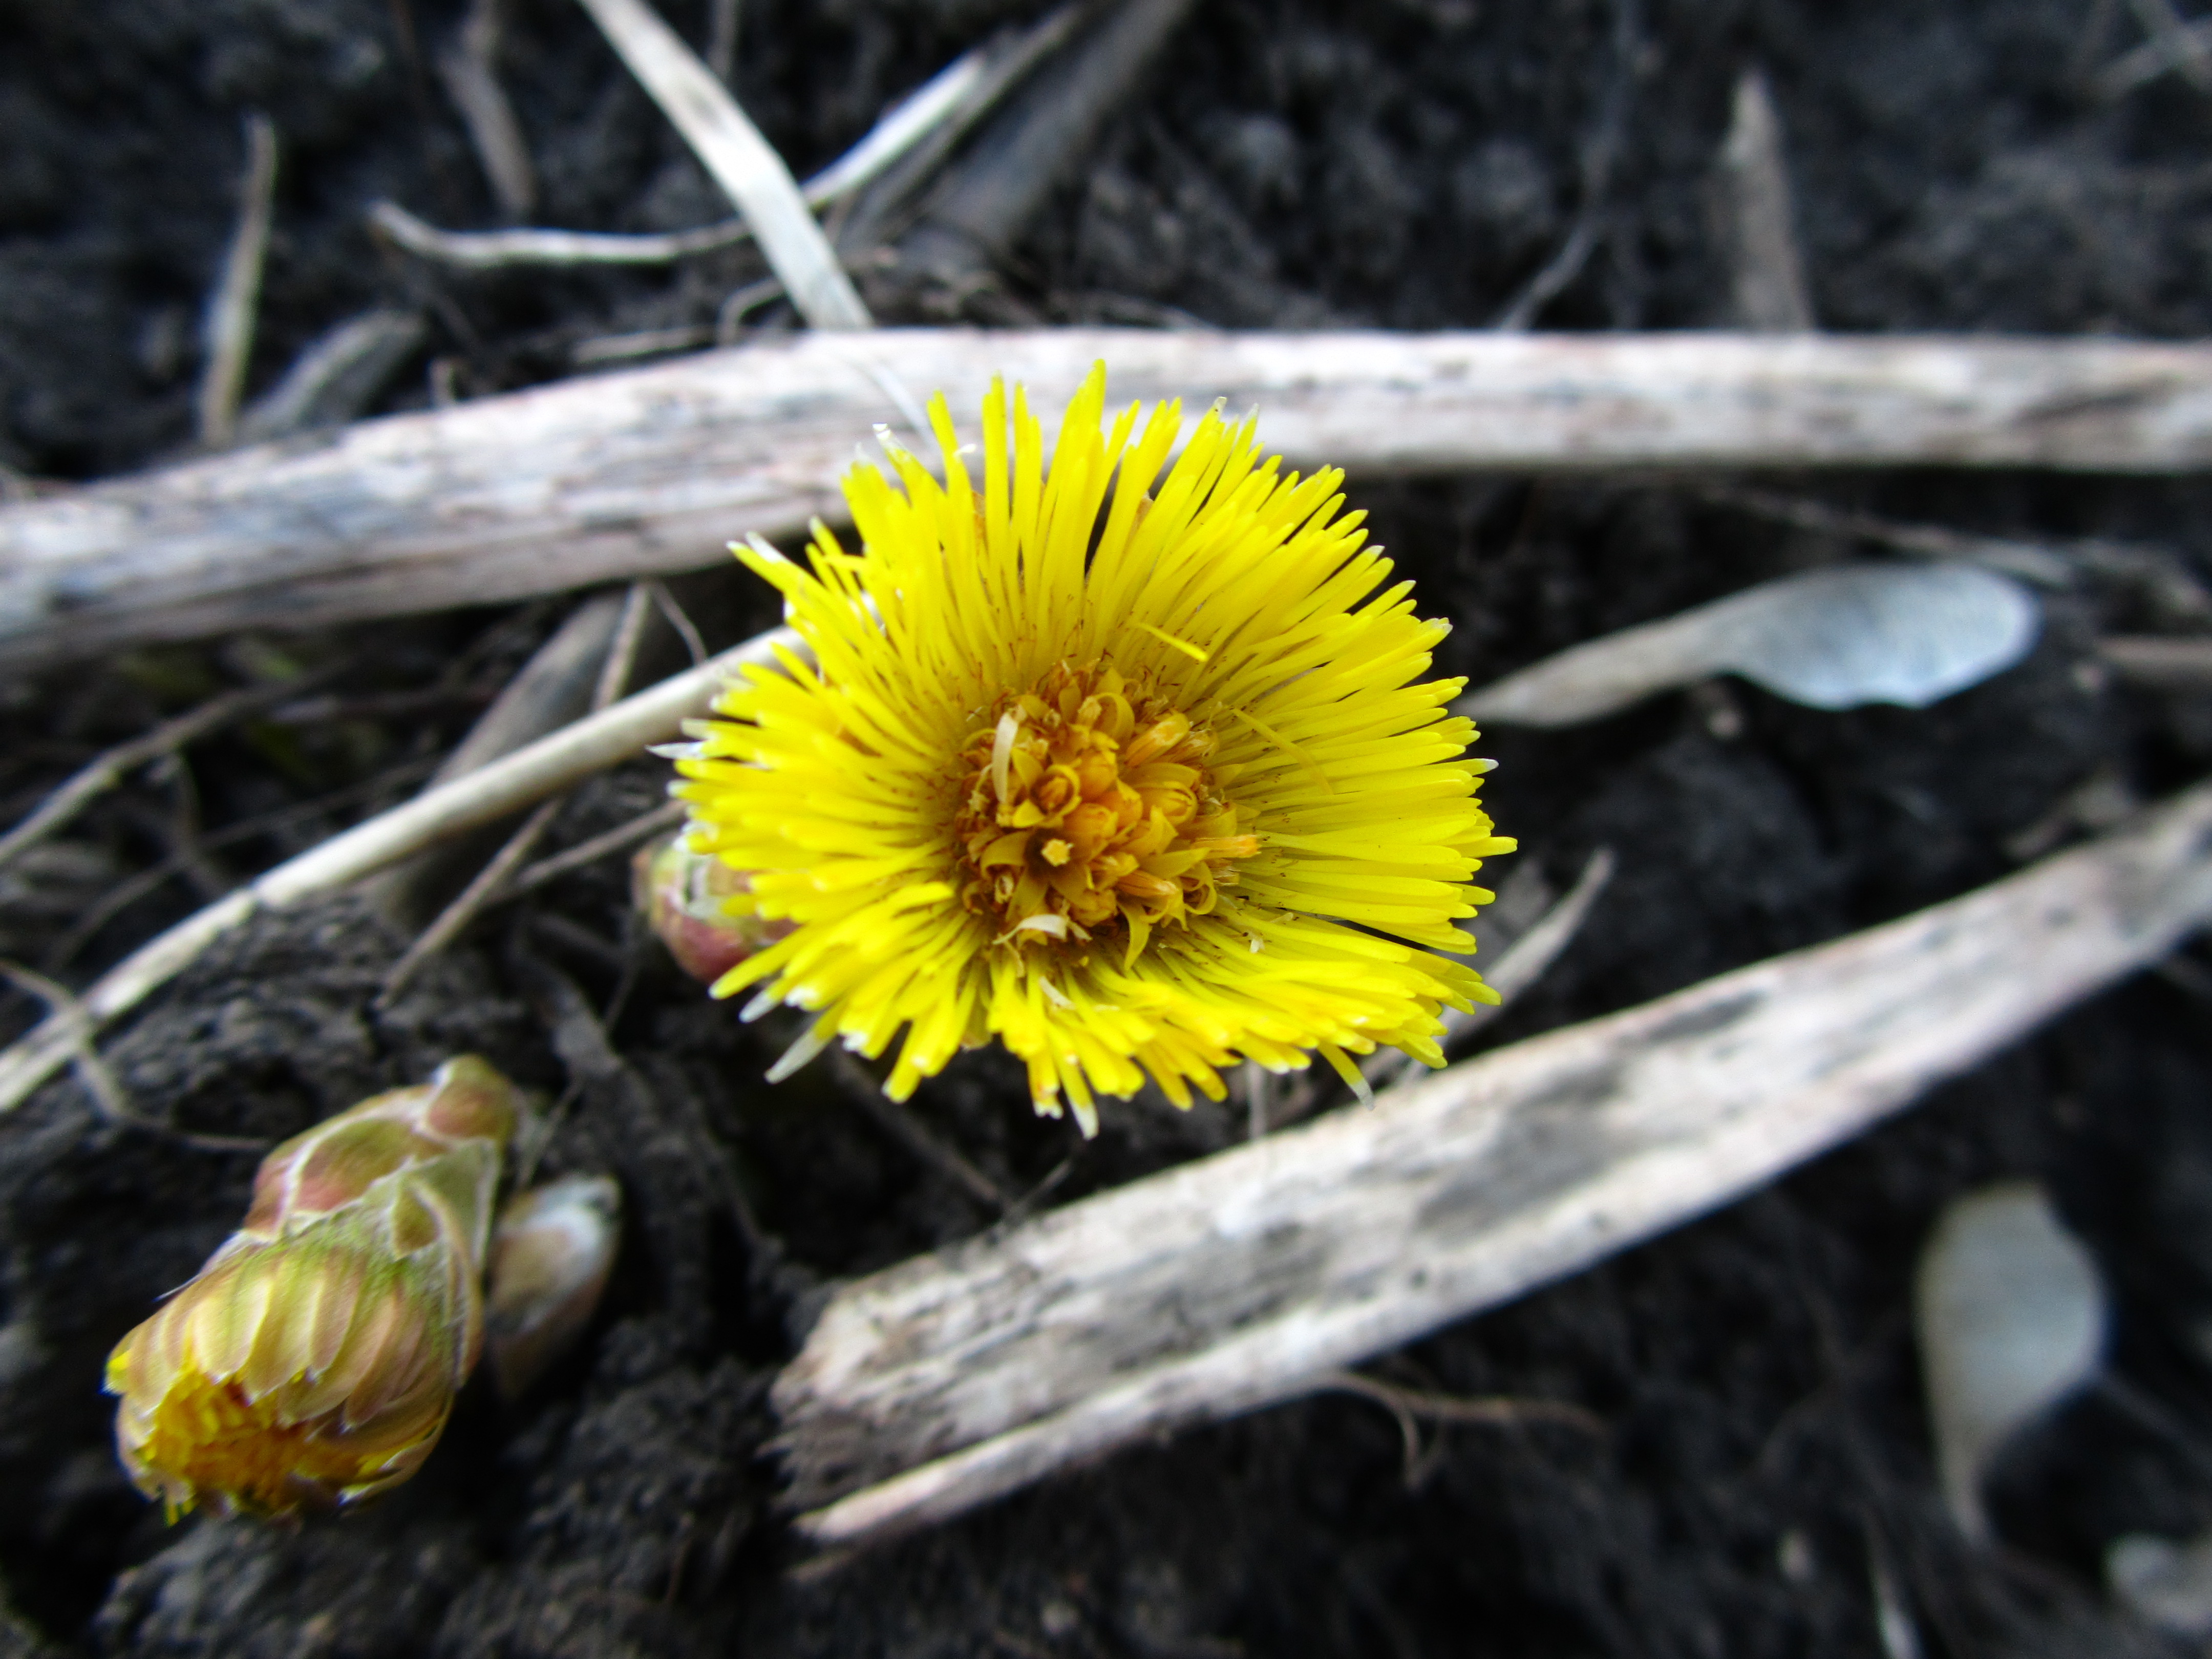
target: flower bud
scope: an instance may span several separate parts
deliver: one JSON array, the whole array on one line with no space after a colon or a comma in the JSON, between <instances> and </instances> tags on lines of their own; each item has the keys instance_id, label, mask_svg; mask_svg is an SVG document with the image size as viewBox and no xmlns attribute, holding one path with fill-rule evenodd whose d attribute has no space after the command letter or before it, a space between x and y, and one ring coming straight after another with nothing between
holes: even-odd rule
<instances>
[{"instance_id":1,"label":"flower bud","mask_svg":"<svg viewBox=\"0 0 2212 1659\"><path fill-rule=\"evenodd\" d=\"M791 932L791 922L762 918L752 908L750 877L712 855L691 851L683 834L642 848L633 860L633 901L685 971L702 982L712 983L732 968Z\"/></svg>"},{"instance_id":2,"label":"flower bud","mask_svg":"<svg viewBox=\"0 0 2212 1659\"><path fill-rule=\"evenodd\" d=\"M175 1516L204 1501L220 1510L276 1515L354 1502L404 1480L427 1458L479 1352L482 1337L481 1273L501 1160L518 1113L514 1087L484 1060L467 1055L442 1065L428 1084L373 1097L277 1146L261 1164L246 1221L163 1307L118 1344L106 1364L106 1389L121 1396L116 1429L119 1456L136 1483Z\"/></svg>"},{"instance_id":3,"label":"flower bud","mask_svg":"<svg viewBox=\"0 0 2212 1659\"><path fill-rule=\"evenodd\" d=\"M621 1191L611 1177L575 1176L518 1194L503 1207L494 1231L487 1276L485 1339L493 1378L502 1398L512 1401L523 1394L573 1346L592 1318L608 1279L618 1243Z\"/></svg>"}]
</instances>

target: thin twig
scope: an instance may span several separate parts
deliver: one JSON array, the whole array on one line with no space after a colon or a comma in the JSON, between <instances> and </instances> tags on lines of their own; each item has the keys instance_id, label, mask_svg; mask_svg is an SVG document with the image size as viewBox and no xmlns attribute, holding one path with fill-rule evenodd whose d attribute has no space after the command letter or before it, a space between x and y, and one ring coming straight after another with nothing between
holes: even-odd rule
<instances>
[{"instance_id":1,"label":"thin twig","mask_svg":"<svg viewBox=\"0 0 2212 1659\"><path fill-rule=\"evenodd\" d=\"M543 802L461 891L403 953L386 975L375 1002L380 1009L388 1008L424 964L444 950L472 921L535 847L562 805L559 799Z\"/></svg>"},{"instance_id":2,"label":"thin twig","mask_svg":"<svg viewBox=\"0 0 2212 1659\"><path fill-rule=\"evenodd\" d=\"M684 232L649 234L623 234L526 228L484 232L453 232L434 227L390 200L379 200L367 209L371 225L396 245L417 256L464 269L492 270L518 265L661 264L749 241L752 233L742 220Z\"/></svg>"},{"instance_id":3,"label":"thin twig","mask_svg":"<svg viewBox=\"0 0 2212 1659\"><path fill-rule=\"evenodd\" d=\"M2089 87L2093 96L2106 101L2115 101L2178 67L2172 53L2162 41L2152 39L2123 54L2096 74ZM2212 51L2212 17L2192 21L2185 26L2185 35L2199 50Z\"/></svg>"},{"instance_id":4,"label":"thin twig","mask_svg":"<svg viewBox=\"0 0 2212 1659\"><path fill-rule=\"evenodd\" d=\"M587 338L576 343L568 352L571 366L580 368L635 362L651 357L698 349L718 343L718 329L714 325L684 325L672 327Z\"/></svg>"},{"instance_id":5,"label":"thin twig","mask_svg":"<svg viewBox=\"0 0 2212 1659\"><path fill-rule=\"evenodd\" d=\"M903 162L919 161L901 177L902 194L916 188L950 146L1066 32L1066 21L1058 14L1036 28L965 52L884 115L853 148L799 187L807 207L818 210L848 200ZM625 234L533 228L457 233L433 227L391 201L378 201L368 210L372 224L398 246L420 257L465 269L489 270L523 264L660 264L714 252L751 240L753 230L744 219L678 233Z\"/></svg>"},{"instance_id":6,"label":"thin twig","mask_svg":"<svg viewBox=\"0 0 2212 1659\"><path fill-rule=\"evenodd\" d=\"M2155 49L2179 75L2200 93L2212 94L2212 52L2177 12L2170 0L2131 0L2132 8Z\"/></svg>"},{"instance_id":7,"label":"thin twig","mask_svg":"<svg viewBox=\"0 0 2212 1659\"><path fill-rule=\"evenodd\" d=\"M784 283L801 315L817 329L865 329L873 320L812 216L787 166L734 101L726 88L644 0L580 0L622 58L754 229L770 267Z\"/></svg>"},{"instance_id":8,"label":"thin twig","mask_svg":"<svg viewBox=\"0 0 2212 1659\"><path fill-rule=\"evenodd\" d=\"M2212 690L2212 638L2114 635L2098 640L2097 654L2124 680L2154 689L2199 693Z\"/></svg>"},{"instance_id":9,"label":"thin twig","mask_svg":"<svg viewBox=\"0 0 2212 1659\"><path fill-rule=\"evenodd\" d=\"M559 811L562 802L559 797L540 804L501 848L412 944L387 973L377 1000L377 1006L387 1008L425 963L448 946L503 890L507 882L533 850ZM605 709L617 700L634 668L649 608L645 585L635 582L628 590L593 693L591 708L594 714Z\"/></svg>"},{"instance_id":10,"label":"thin twig","mask_svg":"<svg viewBox=\"0 0 2212 1659\"><path fill-rule=\"evenodd\" d=\"M1437 1422L1509 1427L1542 1424L1567 1427L1599 1437L1610 1433L1610 1426L1598 1414L1571 1402L1513 1396L1461 1397L1402 1388L1346 1369L1325 1373L1317 1382L1317 1389L1353 1394L1418 1418Z\"/></svg>"},{"instance_id":11,"label":"thin twig","mask_svg":"<svg viewBox=\"0 0 2212 1659\"><path fill-rule=\"evenodd\" d=\"M455 41L437 60L438 72L465 125L501 215L511 221L527 218L535 204L538 186L534 169L519 122L498 79L495 66L501 28L498 0L472 0Z\"/></svg>"},{"instance_id":12,"label":"thin twig","mask_svg":"<svg viewBox=\"0 0 2212 1659\"><path fill-rule=\"evenodd\" d=\"M956 1147L934 1133L908 1109L885 1097L879 1084L854 1055L839 1044L830 1048L830 1068L842 1091L883 1131L919 1160L939 1171L980 1203L1002 1215L1011 1208L1010 1197Z\"/></svg>"},{"instance_id":13,"label":"thin twig","mask_svg":"<svg viewBox=\"0 0 2212 1659\"><path fill-rule=\"evenodd\" d=\"M98 1115L107 1122L143 1129L198 1149L221 1152L259 1151L270 1145L266 1139L204 1134L181 1130L136 1112L125 1091L96 1049L91 1020L79 999L67 988L20 964L0 961L0 974L20 990L49 1005L52 1018L64 1021L70 1030L73 1067Z\"/></svg>"},{"instance_id":14,"label":"thin twig","mask_svg":"<svg viewBox=\"0 0 2212 1659\"><path fill-rule=\"evenodd\" d=\"M706 660L708 653L702 637L696 627L664 582L654 579L645 585L664 618L682 641L694 666Z\"/></svg>"},{"instance_id":15,"label":"thin twig","mask_svg":"<svg viewBox=\"0 0 2212 1659\"><path fill-rule=\"evenodd\" d=\"M618 826L547 858L523 870L498 897L498 902L518 898L567 874L637 845L663 830L682 823L688 809L684 801L669 801Z\"/></svg>"},{"instance_id":16,"label":"thin twig","mask_svg":"<svg viewBox=\"0 0 2212 1659\"><path fill-rule=\"evenodd\" d=\"M1566 240L1501 313L1492 325L1498 331L1517 332L1528 329L1546 306L1576 279L1601 241L1609 212L1612 175L1625 137L1641 44L1641 33L1635 0L1614 0L1613 40L1613 71L1595 124L1582 151L1580 199L1577 216Z\"/></svg>"},{"instance_id":17,"label":"thin twig","mask_svg":"<svg viewBox=\"0 0 2212 1659\"><path fill-rule=\"evenodd\" d=\"M596 714L621 698L634 671L649 611L651 598L647 583L633 583L627 590L607 654L593 690L591 708Z\"/></svg>"},{"instance_id":18,"label":"thin twig","mask_svg":"<svg viewBox=\"0 0 2212 1659\"><path fill-rule=\"evenodd\" d=\"M87 1017L95 1029L123 1015L196 960L208 947L267 908L282 908L341 888L445 840L507 817L675 735L684 720L704 713L726 678L744 665L771 663L775 647L799 648L795 635L779 629L757 636L714 659L374 817L266 872L248 885L170 928L105 974L82 997ZM0 1054L0 1113L15 1108L70 1057L70 1043L65 1022L51 1017Z\"/></svg>"},{"instance_id":19,"label":"thin twig","mask_svg":"<svg viewBox=\"0 0 2212 1659\"><path fill-rule=\"evenodd\" d=\"M165 721L137 738L107 750L60 785L32 813L0 838L0 868L4 866L30 846L64 826L138 766L167 755L240 719L296 697L313 683L332 678L343 665L331 665L298 679L234 690L221 695L191 710Z\"/></svg>"},{"instance_id":20,"label":"thin twig","mask_svg":"<svg viewBox=\"0 0 2212 1659\"><path fill-rule=\"evenodd\" d=\"M1409 1389L1383 1382L1350 1370L1335 1370L1317 1378L1315 1391L1346 1393L1384 1407L1395 1418L1402 1439L1404 1481L1410 1489L1420 1485L1423 1462L1420 1421L1516 1429L1536 1425L1564 1427L1601 1438L1610 1433L1609 1425L1595 1413L1570 1402L1513 1396L1461 1397Z\"/></svg>"},{"instance_id":21,"label":"thin twig","mask_svg":"<svg viewBox=\"0 0 2212 1659\"><path fill-rule=\"evenodd\" d=\"M434 760L424 757L327 794L228 824L200 838L200 846L210 848L237 842L375 794L402 782L416 781L434 769ZM172 854L108 891L46 951L42 963L49 973L64 966L110 920L184 870L182 856Z\"/></svg>"},{"instance_id":22,"label":"thin twig","mask_svg":"<svg viewBox=\"0 0 2212 1659\"><path fill-rule=\"evenodd\" d=\"M210 302L204 325L205 361L198 395L198 435L203 445L216 449L232 443L252 351L258 298L273 214L273 197L277 162L275 130L268 117L257 112L245 124L249 161L241 189L240 213L220 278Z\"/></svg>"}]
</instances>

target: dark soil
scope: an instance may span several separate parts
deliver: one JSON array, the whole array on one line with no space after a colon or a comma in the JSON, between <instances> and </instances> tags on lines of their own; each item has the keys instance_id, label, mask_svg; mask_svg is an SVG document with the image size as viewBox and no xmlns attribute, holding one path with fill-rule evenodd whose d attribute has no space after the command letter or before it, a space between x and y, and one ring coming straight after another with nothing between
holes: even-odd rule
<instances>
[{"instance_id":1,"label":"dark soil","mask_svg":"<svg viewBox=\"0 0 2212 1659\"><path fill-rule=\"evenodd\" d=\"M2184 1652L2106 1604L2100 1560L2114 1536L2212 1525L2212 1067L2198 963L2123 986L1864 1139L1723 1213L1381 1363L1422 1387L1577 1401L1608 1431L1447 1429L1416 1451L1373 1405L1327 1397L1125 1455L815 1579L778 1521L764 1392L820 1284L973 1232L992 1218L856 1109L827 1066L771 1091L757 1079L789 1030L742 1027L636 936L615 860L498 912L384 1013L371 1000L406 936L352 898L266 922L201 963L108 1043L109 1065L153 1130L103 1122L66 1078L0 1125L1 1650L186 1656L1103 1654L1858 1655L1881 1652L1872 1580L1891 1577L1929 1655ZM1764 62L1785 123L1814 309L1827 327L2202 335L2212 321L2212 106L2171 76L2108 107L2084 98L2081 74L2133 42L2127 9L2075 0L1651 1L1624 67L1609 5L1206 1L988 289L957 300L973 319L1465 326L1495 318L1569 234L1587 141L1623 68L1633 79L1597 252L1542 317L1553 327L1685 327L1723 321L1710 180L1737 73ZM230 231L246 111L273 116L284 155L253 389L323 331L375 302L418 307L433 335L377 409L422 404L441 373L465 397L560 374L587 337L703 323L757 269L733 252L658 274L455 278L381 250L362 215L381 195L450 225L491 222L483 177L428 63L459 22L444 0L21 0L0 20L0 464L64 480L156 462L188 448L198 310ZM425 1473L380 1505L294 1530L200 1519L168 1529L112 1462L101 1357L239 1219L256 1157L179 1135L280 1137L464 1048L485 1053L558 1111L544 1169L613 1171L634 1218L607 1309L580 1352L517 1408L472 1390ZM2066 805L2088 781L2156 796L2212 760L2212 708L2116 690L2089 664L2092 635L2170 625L2142 588L2101 579L2050 597L2044 641L2027 664L1929 710L1813 714L1731 684L1564 734L1492 734L1496 816L1558 884L1606 844L1621 872L1569 955L1492 1032L1503 1042L1958 894L2079 831ZM19 818L76 764L219 689L345 655L334 711L245 726L137 775L0 884L0 952L76 984L228 885L406 793L561 616L552 604L135 655L0 690L0 823ZM1352 487L1432 611L1455 619L1443 669L1486 678L1575 641L1856 549L1763 525L1673 484L1462 479ZM1912 1262L1940 1206L1974 1184L2021 1173L2045 1179L2119 1298L2112 1376L2009 1450L1992 1486L2002 1548L1970 1549L1936 1499L1907 1312ZM538 222L586 228L683 228L726 216L702 176L568 0L515 0L502 64L542 179ZM801 173L835 157L891 98L1010 16L1011 0L748 0L737 90ZM1112 1109L1095 1144L1031 1116L1003 1058L978 1054L923 1091L921 1115L1009 1190L1030 1189L1075 1154L1056 1202L1229 1144L1242 1126L1224 1109ZM2212 577L2212 490L2182 483L1890 474L1802 484L1853 507L1989 532L2136 539ZM663 778L643 762L578 793L548 844L569 844L650 806ZM714 635L737 638L763 608L735 573L684 588ZM941 317L954 302L886 267L868 290L886 321ZM91 907L156 866L168 873L102 921ZM10 992L0 1036L39 1012ZM668 8L697 38L703 4Z\"/></svg>"}]
</instances>

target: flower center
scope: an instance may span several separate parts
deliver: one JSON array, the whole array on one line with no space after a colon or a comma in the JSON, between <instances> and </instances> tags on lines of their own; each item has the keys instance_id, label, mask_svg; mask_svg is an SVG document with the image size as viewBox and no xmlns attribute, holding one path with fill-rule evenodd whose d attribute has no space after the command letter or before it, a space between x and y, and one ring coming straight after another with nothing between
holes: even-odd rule
<instances>
[{"instance_id":1,"label":"flower center","mask_svg":"<svg viewBox=\"0 0 2212 1659\"><path fill-rule=\"evenodd\" d=\"M1004 694L962 755L970 769L954 827L969 876L962 895L968 908L996 921L1000 944L1018 948L1049 940L1081 942L1127 927L1132 959L1154 927L1179 924L1213 909L1217 888L1237 881L1233 862L1259 851L1259 838L1237 830L1237 809L1222 796L1219 777L1205 764L1214 735L1151 688L1102 664L1085 668L1055 666L1028 692Z\"/></svg>"}]
</instances>

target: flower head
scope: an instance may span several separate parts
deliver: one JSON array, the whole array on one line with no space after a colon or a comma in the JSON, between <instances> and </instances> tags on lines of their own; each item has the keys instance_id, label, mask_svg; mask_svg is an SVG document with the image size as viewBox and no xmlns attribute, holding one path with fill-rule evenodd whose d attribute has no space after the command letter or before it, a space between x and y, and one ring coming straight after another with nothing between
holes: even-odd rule
<instances>
[{"instance_id":1,"label":"flower head","mask_svg":"<svg viewBox=\"0 0 2212 1659\"><path fill-rule=\"evenodd\" d=\"M743 907L794 929L720 977L718 995L762 985L748 1014L787 1002L817 1016L775 1077L836 1039L872 1058L905 1033L887 1087L902 1099L962 1047L998 1038L1025 1062L1037 1109L1056 1115L1065 1097L1089 1133L1097 1093L1127 1096L1150 1074L1177 1104L1224 1093L1218 1071L1242 1056L1278 1071L1304 1066L1312 1049L1356 1080L1350 1057L1389 1043L1437 1065L1440 1007L1496 999L1456 954L1474 943L1454 925L1492 896L1469 884L1484 856L1510 850L1474 799L1484 763L1462 757L1474 728L1447 709L1463 681L1421 679L1448 625L1423 620L1340 495L1340 472L1284 477L1244 424L1207 413L1161 480L1182 427L1179 404L1125 410L1105 433L1103 364L1077 393L1050 459L1023 394L994 384L983 409L983 480L973 484L941 395L930 406L945 479L885 438L897 485L861 464L844 483L863 550L854 556L819 524L804 568L757 540L738 556L781 591L811 660L793 651L726 690L679 765L694 848L750 876Z\"/></svg>"},{"instance_id":2,"label":"flower head","mask_svg":"<svg viewBox=\"0 0 2212 1659\"><path fill-rule=\"evenodd\" d=\"M276 1514L354 1501L405 1480L430 1452L482 1345L481 1270L501 1158L516 1120L513 1087L483 1060L465 1056L443 1065L429 1084L371 1098L278 1146L260 1166L246 1222L161 1310L118 1343L106 1364L106 1389L119 1396L118 1450L136 1484L177 1514L207 1500L221 1510Z\"/></svg>"}]
</instances>

